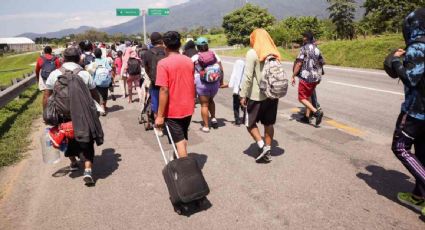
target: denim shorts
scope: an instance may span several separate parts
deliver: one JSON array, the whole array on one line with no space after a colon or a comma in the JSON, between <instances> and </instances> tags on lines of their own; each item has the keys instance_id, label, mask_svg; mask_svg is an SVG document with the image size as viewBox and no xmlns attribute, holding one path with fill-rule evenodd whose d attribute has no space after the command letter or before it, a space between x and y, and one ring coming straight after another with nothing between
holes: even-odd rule
<instances>
[{"instance_id":1,"label":"denim shorts","mask_svg":"<svg viewBox=\"0 0 425 230\"><path fill-rule=\"evenodd\" d=\"M155 87L152 87L149 91L149 93L151 98L151 102L152 108L151 106L152 112L157 113L159 108L159 88Z\"/></svg>"}]
</instances>

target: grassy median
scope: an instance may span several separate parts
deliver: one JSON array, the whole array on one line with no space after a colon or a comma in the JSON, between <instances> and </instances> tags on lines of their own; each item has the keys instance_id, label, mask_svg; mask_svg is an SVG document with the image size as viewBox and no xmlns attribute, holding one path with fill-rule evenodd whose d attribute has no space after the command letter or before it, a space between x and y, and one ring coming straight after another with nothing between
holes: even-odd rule
<instances>
[{"instance_id":1,"label":"grassy median","mask_svg":"<svg viewBox=\"0 0 425 230\"><path fill-rule=\"evenodd\" d=\"M10 165L18 161L22 156L31 142L28 138L31 132L32 121L41 115L41 96L36 85L34 85L18 96L20 97L10 102L5 106L0 109L0 167ZM6 86L10 86L12 78L21 78L23 74L31 73L35 67L30 64L35 63L39 53L28 53L26 54L13 55L2 57L0 59L0 85Z\"/></svg>"},{"instance_id":2,"label":"grassy median","mask_svg":"<svg viewBox=\"0 0 425 230\"><path fill-rule=\"evenodd\" d=\"M35 53L23 54L1 57L0 60L0 85L8 86L11 85L11 80L15 78L22 78L22 75L32 72L36 67L31 65L36 62L37 57L39 57L39 52Z\"/></svg>"}]
</instances>

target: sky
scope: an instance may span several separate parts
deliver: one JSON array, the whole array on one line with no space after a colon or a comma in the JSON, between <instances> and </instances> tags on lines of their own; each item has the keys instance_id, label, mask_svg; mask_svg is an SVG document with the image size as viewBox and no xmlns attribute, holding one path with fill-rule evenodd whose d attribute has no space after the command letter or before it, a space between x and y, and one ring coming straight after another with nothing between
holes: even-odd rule
<instances>
[{"instance_id":1,"label":"sky","mask_svg":"<svg viewBox=\"0 0 425 230\"><path fill-rule=\"evenodd\" d=\"M161 8L181 4L189 0L0 0L0 37L12 37L22 33L31 32L39 33L52 32L64 29L77 28L81 26L106 27L122 23L133 19L133 17L116 17L116 8L138 8L142 9L149 8Z\"/></svg>"}]
</instances>

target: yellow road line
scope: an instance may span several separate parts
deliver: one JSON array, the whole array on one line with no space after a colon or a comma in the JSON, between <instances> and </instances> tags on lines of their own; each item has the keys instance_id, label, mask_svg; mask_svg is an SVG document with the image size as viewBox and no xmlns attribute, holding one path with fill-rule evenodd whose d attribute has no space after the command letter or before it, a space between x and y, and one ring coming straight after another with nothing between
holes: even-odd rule
<instances>
[{"instance_id":1,"label":"yellow road line","mask_svg":"<svg viewBox=\"0 0 425 230\"><path fill-rule=\"evenodd\" d=\"M352 135L360 137L364 135L364 132L360 130L349 126L338 122L334 120L330 119L325 121L327 124L332 126L338 129L340 129Z\"/></svg>"}]
</instances>

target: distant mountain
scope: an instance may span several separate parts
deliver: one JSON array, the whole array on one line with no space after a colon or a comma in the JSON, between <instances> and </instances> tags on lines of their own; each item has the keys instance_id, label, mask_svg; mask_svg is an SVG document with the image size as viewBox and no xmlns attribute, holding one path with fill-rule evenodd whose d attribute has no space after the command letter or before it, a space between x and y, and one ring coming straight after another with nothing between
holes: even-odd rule
<instances>
[{"instance_id":1,"label":"distant mountain","mask_svg":"<svg viewBox=\"0 0 425 230\"><path fill-rule=\"evenodd\" d=\"M177 30L185 28L189 29L201 26L208 28L221 26L223 17L234 10L243 6L246 0L191 0L185 3L170 7L170 16L147 16L147 32L157 31L162 32L169 30ZM291 16L315 16L321 18L327 18L329 15L327 9L329 5L326 0L265 0L249 0L250 3L266 8L279 20ZM142 17L139 17L124 23L109 27L99 28L99 30L112 34L119 33L130 34L134 34L142 32ZM64 30L57 32L42 34L35 34L31 33L20 35L32 38L41 36L50 37L62 37L72 33L77 34L85 31L91 28L84 26L77 29ZM357 0L359 7L366 0ZM361 8L357 13L360 16L365 11Z\"/></svg>"},{"instance_id":2,"label":"distant mountain","mask_svg":"<svg viewBox=\"0 0 425 230\"><path fill-rule=\"evenodd\" d=\"M25 33L15 36L18 37L25 37L29 38L33 40L38 37L55 38L59 38L72 34L76 34L83 33L88 30L92 29L96 29L97 28L86 26L80 26L82 27L71 29L66 29L55 32L41 33Z\"/></svg>"}]
</instances>

